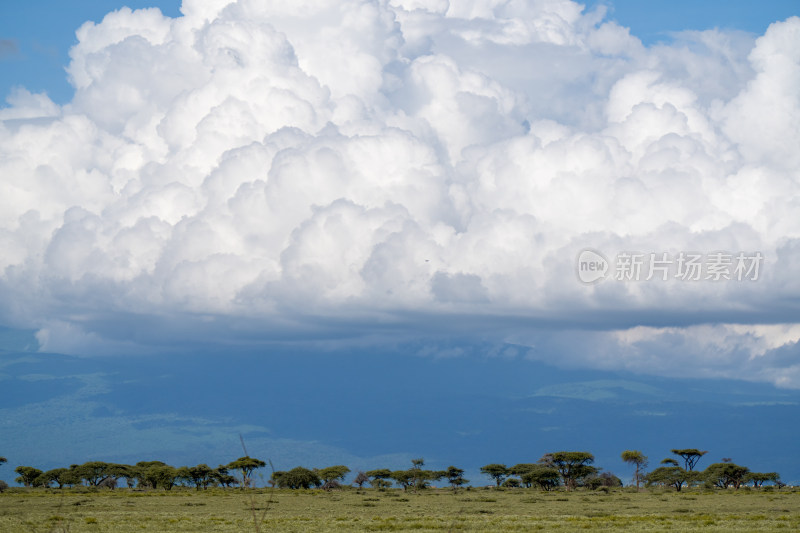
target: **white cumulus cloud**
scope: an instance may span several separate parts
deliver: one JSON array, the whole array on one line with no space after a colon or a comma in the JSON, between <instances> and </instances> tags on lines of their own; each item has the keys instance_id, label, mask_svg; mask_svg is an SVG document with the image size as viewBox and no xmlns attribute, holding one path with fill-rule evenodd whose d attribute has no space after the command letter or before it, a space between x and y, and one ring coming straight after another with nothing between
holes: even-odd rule
<instances>
[{"instance_id":1,"label":"white cumulus cloud","mask_svg":"<svg viewBox=\"0 0 800 533\"><path fill-rule=\"evenodd\" d=\"M168 18L156 9L115 11L78 29L67 72L76 94L64 107L18 88L0 111L0 318L5 324L39 329L44 348L74 352L131 351L131 343L158 343L164 336L147 330L154 316L176 323L175 342L199 330L233 339L245 328L253 338L323 336L334 320L340 336L413 335L416 329L479 336L530 347L530 357L545 357L536 346L555 349L561 362L669 374L673 349L682 349L711 374L800 386L793 348L797 341L800 247L800 17L776 22L760 37L718 30L679 33L672 43L646 47L627 29L571 0L510 1L312 0L282 4L244 0L184 1L180 18ZM765 258L758 281L577 282L575 258L587 246L605 252L760 252ZM237 322L240 327L211 328L208 321Z\"/></svg>"}]
</instances>

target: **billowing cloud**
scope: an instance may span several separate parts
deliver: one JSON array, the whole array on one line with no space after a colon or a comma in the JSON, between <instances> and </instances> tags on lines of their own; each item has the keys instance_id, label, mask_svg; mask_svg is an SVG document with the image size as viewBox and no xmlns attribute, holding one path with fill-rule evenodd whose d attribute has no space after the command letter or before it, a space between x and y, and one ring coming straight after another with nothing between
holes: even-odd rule
<instances>
[{"instance_id":1,"label":"billowing cloud","mask_svg":"<svg viewBox=\"0 0 800 533\"><path fill-rule=\"evenodd\" d=\"M776 22L760 37L718 30L678 34L672 43L648 47L604 14L568 0L443 2L439 1L309 0L283 5L246 0L184 1L181 18L164 17L158 9L117 11L79 28L68 71L76 96L64 107L20 88L0 111L0 321L39 330L39 341L49 350L108 353L164 341L164 328L149 329L154 320L177 325L172 341L206 335L228 342L240 335L265 340L427 333L474 336L530 347L529 356L542 358L541 345L557 351L559 362L668 374L677 349L711 374L763 380L800 387L800 362L791 355L797 340L800 238L800 17ZM582 285L575 274L577 255L586 247L605 253L679 254L760 253L759 279L614 281Z\"/></svg>"}]
</instances>

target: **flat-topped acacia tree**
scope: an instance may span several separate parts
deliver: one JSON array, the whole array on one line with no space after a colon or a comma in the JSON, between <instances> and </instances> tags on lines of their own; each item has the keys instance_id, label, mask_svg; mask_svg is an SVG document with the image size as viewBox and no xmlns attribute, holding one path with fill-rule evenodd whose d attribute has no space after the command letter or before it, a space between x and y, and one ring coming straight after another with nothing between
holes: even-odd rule
<instances>
[{"instance_id":1,"label":"flat-topped acacia tree","mask_svg":"<svg viewBox=\"0 0 800 533\"><path fill-rule=\"evenodd\" d=\"M392 471L388 469L376 469L374 470L370 470L365 473L368 478L371 478L370 483L374 488L381 489L385 489L391 486L391 482L386 480L392 478Z\"/></svg>"},{"instance_id":2,"label":"flat-topped acacia tree","mask_svg":"<svg viewBox=\"0 0 800 533\"><path fill-rule=\"evenodd\" d=\"M323 483L316 471L299 466L287 471L275 471L272 475L272 482L280 488L299 489L308 489L312 487L318 487Z\"/></svg>"},{"instance_id":3,"label":"flat-topped acacia tree","mask_svg":"<svg viewBox=\"0 0 800 533\"><path fill-rule=\"evenodd\" d=\"M37 486L37 480L43 471L34 467L28 466L18 466L14 472L20 475L15 480L15 481L27 487Z\"/></svg>"},{"instance_id":4,"label":"flat-topped acacia tree","mask_svg":"<svg viewBox=\"0 0 800 533\"><path fill-rule=\"evenodd\" d=\"M757 472L748 472L745 477L745 482L752 482L754 488L758 488L765 482L770 482L778 484L780 480L780 475L776 472L763 473Z\"/></svg>"},{"instance_id":5,"label":"flat-topped acacia tree","mask_svg":"<svg viewBox=\"0 0 800 533\"><path fill-rule=\"evenodd\" d=\"M672 449L671 453L675 454L683 458L685 463L685 468L688 472L694 470L694 467L702 456L708 453L707 451L703 451L696 449Z\"/></svg>"},{"instance_id":6,"label":"flat-topped acacia tree","mask_svg":"<svg viewBox=\"0 0 800 533\"><path fill-rule=\"evenodd\" d=\"M317 474L323 483L324 486L335 481L338 482L343 482L346 476L350 471L349 467L342 465L336 465L318 470Z\"/></svg>"},{"instance_id":7,"label":"flat-topped acacia tree","mask_svg":"<svg viewBox=\"0 0 800 533\"><path fill-rule=\"evenodd\" d=\"M250 486L251 482L251 478L253 471L266 466L266 462L258 459L245 456L231 462L227 466L228 469L241 471L242 479L242 487L245 488Z\"/></svg>"},{"instance_id":8,"label":"flat-topped acacia tree","mask_svg":"<svg viewBox=\"0 0 800 533\"><path fill-rule=\"evenodd\" d=\"M445 471L444 477L446 477L452 488L454 492L458 489L457 488L469 482L469 480L463 478L464 470L453 466L449 466Z\"/></svg>"},{"instance_id":9,"label":"flat-topped acacia tree","mask_svg":"<svg viewBox=\"0 0 800 533\"><path fill-rule=\"evenodd\" d=\"M570 490L574 489L577 485L579 480L591 474L597 473L598 469L590 465L594 462L594 455L588 452L572 451L561 451L547 454L540 459L540 463L556 469L562 477L564 485Z\"/></svg>"},{"instance_id":10,"label":"flat-topped acacia tree","mask_svg":"<svg viewBox=\"0 0 800 533\"><path fill-rule=\"evenodd\" d=\"M500 487L504 480L509 474L509 469L505 466L507 465L494 463L485 465L480 468L480 472L487 475L491 477L495 480L497 487Z\"/></svg>"},{"instance_id":11,"label":"flat-topped acacia tree","mask_svg":"<svg viewBox=\"0 0 800 533\"><path fill-rule=\"evenodd\" d=\"M648 485L654 484L664 486L671 486L675 488L677 492L680 492L684 484L693 482L699 480L699 473L687 471L682 467L669 463L661 462L668 466L662 466L655 469L646 475L645 479Z\"/></svg>"}]
</instances>

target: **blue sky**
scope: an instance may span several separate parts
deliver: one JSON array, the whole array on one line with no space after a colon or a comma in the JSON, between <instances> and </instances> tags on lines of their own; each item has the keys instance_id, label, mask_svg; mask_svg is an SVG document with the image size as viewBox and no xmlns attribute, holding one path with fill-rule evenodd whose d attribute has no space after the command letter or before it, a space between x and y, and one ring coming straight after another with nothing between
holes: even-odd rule
<instances>
[{"instance_id":1,"label":"blue sky","mask_svg":"<svg viewBox=\"0 0 800 533\"><path fill-rule=\"evenodd\" d=\"M93 459L131 462L158 458L175 464L220 463L238 458L240 433L253 454L285 468L345 463L353 468L402 467L421 455L435 468L457 464L479 485L481 464L530 462L555 449L589 449L599 465L629 479L620 451L641 448L655 465L673 446L708 449L710 462L727 456L758 471L780 471L786 481L800 481L800 466L793 449L800 398L800 282L800 226L795 215L799 194L800 20L796 2L536 2L401 0L386 3L343 0L333 8L310 0L303 9L247 1L187 2L152 3L58 2L11 3L0 8L0 92L8 101L0 110L0 453L10 459L0 477L11 482L16 464L48 468ZM586 248L599 252L609 270L591 283L581 276L579 257ZM698 277L681 276L682 261L693 255L703 264ZM736 255L759 264L737 280ZM657 260L668 266L668 281L647 273ZM632 255L643 262L638 274L622 269Z\"/></svg>"}]
</instances>

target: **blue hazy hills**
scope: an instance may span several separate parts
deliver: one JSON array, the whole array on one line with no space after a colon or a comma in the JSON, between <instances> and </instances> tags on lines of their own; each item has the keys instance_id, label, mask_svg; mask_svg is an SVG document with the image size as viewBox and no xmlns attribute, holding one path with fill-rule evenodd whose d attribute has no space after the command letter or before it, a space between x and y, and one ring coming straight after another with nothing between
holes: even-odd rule
<instances>
[{"instance_id":1,"label":"blue hazy hills","mask_svg":"<svg viewBox=\"0 0 800 533\"><path fill-rule=\"evenodd\" d=\"M175 465L227 462L241 455L240 433L252 456L272 460L277 469L347 464L351 469L404 468L413 457L424 457L431 468L443 468L451 464L466 468L474 485L490 481L476 472L482 464L533 462L547 452L566 449L594 452L597 465L629 480L629 468L618 459L622 449L639 449L650 457L651 467L670 454L670 448L696 447L710 452L700 463L700 468L727 457L756 471L779 471L786 483L800 479L796 448L800 393L767 385L730 380L674 379L610 372L565 369L523 359L480 356L481 347L471 346L471 355L443 359L402 354L411 347L392 347L379 354L373 350L316 351L279 346L232 350L205 346L190 355L170 353L158 356L89 358L19 351L0 352L0 453L10 460L0 470L0 477L10 482L15 465L25 464L44 469L92 460L127 462L160 459Z\"/></svg>"}]
</instances>

